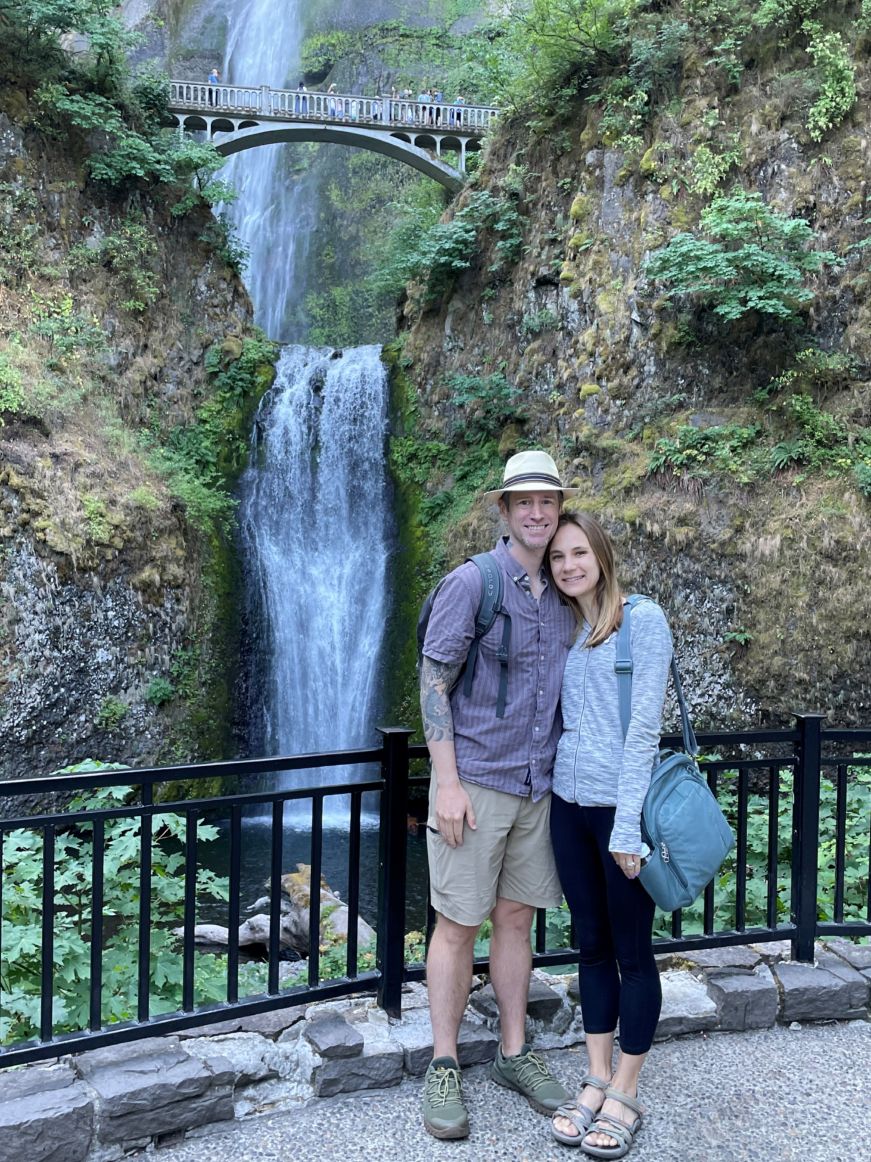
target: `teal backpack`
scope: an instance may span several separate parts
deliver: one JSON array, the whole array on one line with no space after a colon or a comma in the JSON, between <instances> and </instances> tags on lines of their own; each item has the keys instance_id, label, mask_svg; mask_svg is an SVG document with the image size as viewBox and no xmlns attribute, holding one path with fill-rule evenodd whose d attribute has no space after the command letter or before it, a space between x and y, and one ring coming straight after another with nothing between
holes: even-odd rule
<instances>
[{"instance_id":1,"label":"teal backpack","mask_svg":"<svg viewBox=\"0 0 871 1162\"><path fill-rule=\"evenodd\" d=\"M476 615L474 634L461 675L464 696L470 696L474 678L480 639L489 631L499 614L504 618L502 639L498 651L500 666L499 688L497 693L496 718L504 718L507 695L509 650L511 634L511 618L502 605L503 583L503 571L491 552L485 552L466 559L476 565L481 574L482 590ZM418 668L422 658L427 627L435 598L444 582L443 577L426 597L421 608L417 625Z\"/></svg>"},{"instance_id":2,"label":"teal backpack","mask_svg":"<svg viewBox=\"0 0 871 1162\"><path fill-rule=\"evenodd\" d=\"M689 906L711 881L735 842L731 828L694 759L699 750L684 697L676 662L672 656L671 672L681 716L684 751L660 750L642 808L641 819L641 837L651 850L642 863L640 878L642 885L660 908L668 912ZM626 599L623 610L623 620L617 634L615 667L622 729L625 739L631 715L632 664L630 630L631 610L648 597L635 594Z\"/></svg>"}]
</instances>

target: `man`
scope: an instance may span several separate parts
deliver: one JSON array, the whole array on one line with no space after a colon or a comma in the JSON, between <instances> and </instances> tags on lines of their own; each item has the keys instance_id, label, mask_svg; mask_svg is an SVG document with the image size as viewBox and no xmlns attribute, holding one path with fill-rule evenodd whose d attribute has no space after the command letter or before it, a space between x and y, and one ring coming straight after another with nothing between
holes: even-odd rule
<instances>
[{"instance_id":1,"label":"man","mask_svg":"<svg viewBox=\"0 0 871 1162\"><path fill-rule=\"evenodd\" d=\"M550 844L549 819L552 770L561 724L557 706L564 663L575 633L574 617L546 576L543 565L547 545L556 530L563 497L576 491L562 487L554 461L543 451L525 451L508 459L501 488L485 495L496 498L508 531L492 553L503 574L502 606L511 621L505 714L496 717L501 668L497 653L503 639L504 617L501 613L480 641L473 683L468 697L457 683L472 641L483 581L476 564L467 562L447 576L435 599L426 632L421 670L421 704L424 729L432 762L427 838L432 902L438 918L428 954L427 975L435 1054L424 1084L424 1124L438 1138L465 1138L469 1131L457 1057L457 1036L470 991L475 937L484 919L491 918L490 975L500 1012L501 1044L491 1072L494 1080L523 1094L536 1109L549 1113L568 1100L567 1092L525 1042L525 1022L531 964L530 930L536 908L557 906L561 897Z\"/></svg>"},{"instance_id":2,"label":"man","mask_svg":"<svg viewBox=\"0 0 871 1162\"><path fill-rule=\"evenodd\" d=\"M220 82L219 72L214 66L208 75L207 81L208 85L208 102L211 106L217 103L216 99L217 87Z\"/></svg>"}]
</instances>

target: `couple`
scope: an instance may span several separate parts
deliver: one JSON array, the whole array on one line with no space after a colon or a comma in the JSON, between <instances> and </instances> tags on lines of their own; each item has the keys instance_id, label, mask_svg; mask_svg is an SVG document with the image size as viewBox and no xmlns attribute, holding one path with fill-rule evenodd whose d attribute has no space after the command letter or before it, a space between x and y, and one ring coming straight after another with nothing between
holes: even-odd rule
<instances>
[{"instance_id":1,"label":"couple","mask_svg":"<svg viewBox=\"0 0 871 1162\"><path fill-rule=\"evenodd\" d=\"M549 454L528 450L508 459L501 488L485 495L496 498L508 531L492 553L503 575L502 611L480 642L474 679L468 696L457 682L471 645L483 580L475 564L467 561L446 578L435 599L426 632L421 670L421 713L433 767L427 832L432 904L438 916L426 963L435 1056L425 1079L424 1124L438 1138L464 1138L470 1132L457 1056L457 1035L470 990L475 937L484 919L491 919L490 974L500 1011L501 1041L491 1073L495 1082L519 1092L538 1110L552 1115L553 1137L594 1157L617 1158L627 1153L642 1122L636 1083L658 1021L662 993L652 947L653 903L637 879L641 863L640 810L659 743L659 727L672 649L670 632L660 608L651 601L639 606L630 626L634 669L630 726L623 742L615 669L615 635L623 609L610 539L597 522L580 513L561 512L566 489ZM558 906L561 886L571 910L580 947L580 991L589 1067L573 1100L526 1041L525 1018L531 963L530 930L536 908ZM502 716L496 715L501 672L498 654L506 618L511 618L507 698ZM612 1058L618 1022L621 1047L615 1068Z\"/></svg>"}]
</instances>

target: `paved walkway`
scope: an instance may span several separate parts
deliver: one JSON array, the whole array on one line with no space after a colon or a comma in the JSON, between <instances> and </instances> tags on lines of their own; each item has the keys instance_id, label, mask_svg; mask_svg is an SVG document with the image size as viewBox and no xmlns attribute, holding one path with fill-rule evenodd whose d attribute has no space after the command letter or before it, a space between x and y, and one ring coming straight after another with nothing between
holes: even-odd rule
<instances>
[{"instance_id":1,"label":"paved walkway","mask_svg":"<svg viewBox=\"0 0 871 1162\"><path fill-rule=\"evenodd\" d=\"M777 1027L752 1033L699 1035L654 1045L643 1081L642 1100L650 1112L630 1159L636 1162L867 1162L871 1159L871 1022L856 1021L791 1028ZM396 1088L317 1100L299 1108L216 1128L207 1136L159 1151L160 1162L312 1162L549 1162L586 1158L559 1145L550 1138L547 1121L515 1095L491 1082L485 1065L464 1071L472 1128L471 1138L461 1142L437 1142L423 1131L419 1110L422 1079L408 1080ZM583 1048L547 1053L553 1070L568 1082L582 1074Z\"/></svg>"}]
</instances>

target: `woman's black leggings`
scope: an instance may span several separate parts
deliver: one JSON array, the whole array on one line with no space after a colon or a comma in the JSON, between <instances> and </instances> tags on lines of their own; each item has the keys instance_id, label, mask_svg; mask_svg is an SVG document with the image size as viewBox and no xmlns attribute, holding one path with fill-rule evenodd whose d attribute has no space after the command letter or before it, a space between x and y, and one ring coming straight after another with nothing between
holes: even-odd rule
<instances>
[{"instance_id":1,"label":"woman's black leggings","mask_svg":"<svg viewBox=\"0 0 871 1162\"><path fill-rule=\"evenodd\" d=\"M573 919L580 950L579 981L584 1030L590 1034L615 1032L618 1022L621 1051L634 1055L647 1053L651 1045L661 1009L661 985L652 947L653 902L638 880L627 879L608 850L615 812L615 807L582 807L553 796L551 807L551 835L560 880Z\"/></svg>"}]
</instances>

